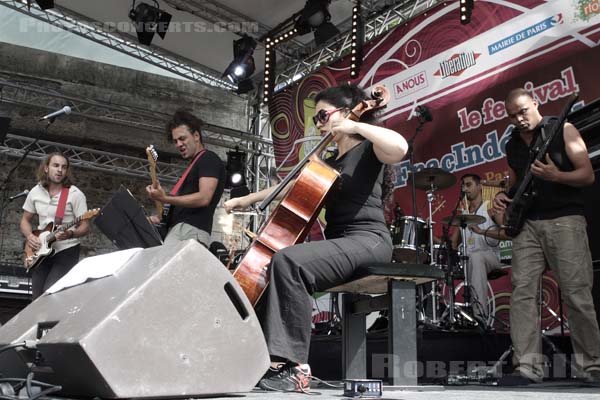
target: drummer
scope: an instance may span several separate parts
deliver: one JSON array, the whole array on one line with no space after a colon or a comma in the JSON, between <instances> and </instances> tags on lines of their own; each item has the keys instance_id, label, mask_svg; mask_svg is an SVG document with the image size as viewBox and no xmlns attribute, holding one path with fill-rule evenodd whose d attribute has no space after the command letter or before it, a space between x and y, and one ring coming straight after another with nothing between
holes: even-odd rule
<instances>
[{"instance_id":1,"label":"drummer","mask_svg":"<svg viewBox=\"0 0 600 400\"><path fill-rule=\"evenodd\" d=\"M461 186L464 197L460 203L464 204L463 213L485 217L485 222L478 225L470 225L466 232L466 247L468 258L466 275L469 280L471 297L470 301L473 306L474 316L481 321L487 321L489 316L487 306L488 297L487 292L487 274L493 270L500 267L499 249L497 239L509 239L499 229L492 215L488 210L488 201L484 202L482 196L481 177L475 174L470 173L462 176L461 181ZM452 245L456 249L463 240L459 229L455 229L452 235Z\"/></svg>"}]
</instances>

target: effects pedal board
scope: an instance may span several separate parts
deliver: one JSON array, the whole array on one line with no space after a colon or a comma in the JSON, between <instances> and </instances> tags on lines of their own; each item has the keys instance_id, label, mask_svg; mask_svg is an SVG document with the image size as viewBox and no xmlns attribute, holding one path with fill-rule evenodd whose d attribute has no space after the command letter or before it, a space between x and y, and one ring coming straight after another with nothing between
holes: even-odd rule
<instances>
[{"instance_id":1,"label":"effects pedal board","mask_svg":"<svg viewBox=\"0 0 600 400\"><path fill-rule=\"evenodd\" d=\"M348 397L373 398L377 398L382 396L382 380L354 379L349 379L344 381L344 391L343 396Z\"/></svg>"}]
</instances>

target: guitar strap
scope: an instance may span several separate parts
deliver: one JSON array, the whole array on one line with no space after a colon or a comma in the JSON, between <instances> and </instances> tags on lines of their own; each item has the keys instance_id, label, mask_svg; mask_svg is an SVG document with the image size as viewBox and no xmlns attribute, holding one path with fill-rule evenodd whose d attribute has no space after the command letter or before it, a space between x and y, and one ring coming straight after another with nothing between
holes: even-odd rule
<instances>
[{"instance_id":1,"label":"guitar strap","mask_svg":"<svg viewBox=\"0 0 600 400\"><path fill-rule=\"evenodd\" d=\"M63 220L69 191L69 187L63 187L63 188L60 195L55 217L54 223L55 227L61 225Z\"/></svg>"},{"instance_id":2,"label":"guitar strap","mask_svg":"<svg viewBox=\"0 0 600 400\"><path fill-rule=\"evenodd\" d=\"M182 176L170 192L170 195L175 196L176 196L179 190L189 173L200 157L204 154L206 150L204 149L198 153L188 167Z\"/></svg>"}]
</instances>

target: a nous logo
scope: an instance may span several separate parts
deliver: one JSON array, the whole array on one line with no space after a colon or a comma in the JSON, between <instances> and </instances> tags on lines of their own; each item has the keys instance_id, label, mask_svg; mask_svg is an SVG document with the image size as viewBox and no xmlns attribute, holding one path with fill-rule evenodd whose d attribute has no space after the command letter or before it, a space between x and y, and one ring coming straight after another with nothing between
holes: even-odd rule
<instances>
[{"instance_id":1,"label":"a nous logo","mask_svg":"<svg viewBox=\"0 0 600 400\"><path fill-rule=\"evenodd\" d=\"M423 89L427 87L428 85L426 73L424 70L420 72L411 76L399 82L394 83L394 92L396 98L400 98L408 95Z\"/></svg>"}]
</instances>

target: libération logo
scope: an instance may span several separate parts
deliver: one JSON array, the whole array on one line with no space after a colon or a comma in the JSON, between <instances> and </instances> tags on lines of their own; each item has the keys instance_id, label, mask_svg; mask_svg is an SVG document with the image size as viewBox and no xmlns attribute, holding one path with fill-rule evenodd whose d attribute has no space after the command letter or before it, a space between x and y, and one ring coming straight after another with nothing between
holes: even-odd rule
<instances>
[{"instance_id":1,"label":"lib\u00e9ration logo","mask_svg":"<svg viewBox=\"0 0 600 400\"><path fill-rule=\"evenodd\" d=\"M575 0L576 4L576 16L583 21L587 21L596 16L600 15L600 0Z\"/></svg>"},{"instance_id":2,"label":"lib\u00e9ration logo","mask_svg":"<svg viewBox=\"0 0 600 400\"><path fill-rule=\"evenodd\" d=\"M524 29L489 45L488 50L489 55L492 55L521 42L537 35L563 23L563 15L560 13L545 19Z\"/></svg>"},{"instance_id":3,"label":"lib\u00e9ration logo","mask_svg":"<svg viewBox=\"0 0 600 400\"><path fill-rule=\"evenodd\" d=\"M476 63L477 58L482 54L471 51L470 52L466 52L454 54L447 59L439 63L439 68L434 74L434 76L441 76L442 79L446 78L450 76L459 76L467 69L477 64Z\"/></svg>"}]
</instances>

